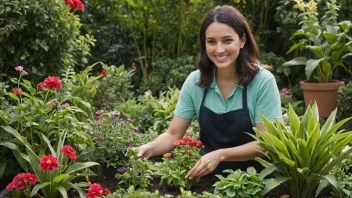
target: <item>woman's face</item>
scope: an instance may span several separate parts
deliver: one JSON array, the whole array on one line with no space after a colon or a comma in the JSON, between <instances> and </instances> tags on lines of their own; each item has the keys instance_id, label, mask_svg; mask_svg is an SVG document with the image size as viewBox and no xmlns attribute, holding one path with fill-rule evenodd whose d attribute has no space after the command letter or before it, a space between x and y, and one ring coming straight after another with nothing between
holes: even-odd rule
<instances>
[{"instance_id":1,"label":"woman's face","mask_svg":"<svg viewBox=\"0 0 352 198\"><path fill-rule=\"evenodd\" d=\"M218 69L228 68L231 67L235 67L235 63L239 54L241 48L245 45L246 38L244 34L240 40L240 38L233 28L223 23L215 22L208 26L205 32L206 38L205 43L206 41L206 49L207 55L212 62L216 65Z\"/></svg>"}]
</instances>

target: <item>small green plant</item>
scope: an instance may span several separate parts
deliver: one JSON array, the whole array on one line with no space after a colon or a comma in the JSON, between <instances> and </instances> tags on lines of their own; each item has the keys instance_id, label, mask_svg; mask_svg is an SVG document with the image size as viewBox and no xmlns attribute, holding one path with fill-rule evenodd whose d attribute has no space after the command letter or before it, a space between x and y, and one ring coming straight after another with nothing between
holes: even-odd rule
<instances>
[{"instance_id":1,"label":"small green plant","mask_svg":"<svg viewBox=\"0 0 352 198\"><path fill-rule=\"evenodd\" d=\"M235 171L231 170L224 170L225 173L229 173L226 178L221 175L215 175L221 180L217 182L212 186L215 186L214 193L222 196L229 197L243 197L260 198L263 196L262 191L265 185L264 186L263 178L260 178L256 171L254 167L248 167L246 172L239 169Z\"/></svg>"},{"instance_id":2,"label":"small green plant","mask_svg":"<svg viewBox=\"0 0 352 198\"><path fill-rule=\"evenodd\" d=\"M147 188L149 185L149 179L152 179L151 175L153 174L150 163L147 159L143 158L137 158L136 155L136 151L131 148L130 147L127 151L126 156L129 157L129 166L124 167L124 173L119 176L120 181L119 184L123 184L125 186L130 187L128 186L133 186L137 189L138 188Z\"/></svg>"},{"instance_id":3,"label":"small green plant","mask_svg":"<svg viewBox=\"0 0 352 198\"><path fill-rule=\"evenodd\" d=\"M263 131L255 128L256 136L251 136L259 141L259 145L266 150L265 155L268 161L261 158L256 159L266 168L262 171L273 171L275 178L271 183L278 183L278 181L285 181L284 185L287 187L292 197L309 198L314 196L318 196L321 191L328 183L339 192L340 188L335 177L329 173L334 166L340 163L344 159L350 156L352 149L349 149L334 159L334 156L344 148L352 139L352 131L346 132L338 129L351 118L347 118L335 124L336 109L334 110L321 128L320 125L317 105L315 102L314 105L308 107L304 115L301 120L290 105L289 110L289 127L278 121L273 123L262 115L261 117L267 130ZM268 189L264 189L263 191L264 195Z\"/></svg>"},{"instance_id":4,"label":"small green plant","mask_svg":"<svg viewBox=\"0 0 352 198\"><path fill-rule=\"evenodd\" d=\"M132 119L128 118L124 119L119 111L113 111L106 113L102 110L98 110L96 113L97 118L91 133L93 141L95 142L95 160L99 163L107 166L105 167L113 167L117 170L119 170L123 173L122 168L128 166L128 162L129 158L126 155L128 148L134 147L142 144L144 138L137 127L134 127L132 123Z\"/></svg>"},{"instance_id":5,"label":"small green plant","mask_svg":"<svg viewBox=\"0 0 352 198\"><path fill-rule=\"evenodd\" d=\"M106 198L145 198L171 198L174 196L170 195L162 195L158 192L160 191L150 192L146 191L148 190L142 189L138 189L136 190L134 186L130 186L127 190L122 188L118 189L117 191L112 194L106 196Z\"/></svg>"},{"instance_id":6,"label":"small green plant","mask_svg":"<svg viewBox=\"0 0 352 198\"><path fill-rule=\"evenodd\" d=\"M185 187L186 189L190 189L193 183L199 181L199 177L193 180L186 178L185 177L187 173L196 163L200 158L199 152L202 147L203 149L203 144L199 141L194 141L191 137L187 136L182 139L183 140L178 140L173 143L176 147L171 153L167 153L163 155L163 162L158 165L155 169L157 170L155 174L161 176L161 179L160 183L162 184L166 182L167 185L177 187Z\"/></svg>"}]
</instances>

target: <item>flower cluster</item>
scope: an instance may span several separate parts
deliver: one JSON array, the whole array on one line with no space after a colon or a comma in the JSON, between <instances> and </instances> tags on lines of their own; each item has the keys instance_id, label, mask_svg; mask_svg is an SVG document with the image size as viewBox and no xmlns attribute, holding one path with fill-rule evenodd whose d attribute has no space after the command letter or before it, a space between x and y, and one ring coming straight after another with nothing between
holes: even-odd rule
<instances>
[{"instance_id":1,"label":"flower cluster","mask_svg":"<svg viewBox=\"0 0 352 198\"><path fill-rule=\"evenodd\" d=\"M26 183L32 184L33 185L37 183L38 181L38 180L35 174L27 173L19 173L13 178L12 182L7 185L6 188L9 191L13 189L20 190L22 190L26 188Z\"/></svg>"},{"instance_id":2,"label":"flower cluster","mask_svg":"<svg viewBox=\"0 0 352 198\"><path fill-rule=\"evenodd\" d=\"M177 140L173 143L175 147L176 146L183 146L183 147L187 145L191 145L189 146L194 147L204 148L204 146L201 141L197 141L193 140L190 136L187 136L181 139L182 140Z\"/></svg>"},{"instance_id":3,"label":"flower cluster","mask_svg":"<svg viewBox=\"0 0 352 198\"><path fill-rule=\"evenodd\" d=\"M78 158L77 157L75 150L70 146L68 145L63 146L60 150L60 152L62 152L63 153L72 160L74 161Z\"/></svg>"},{"instance_id":4,"label":"flower cluster","mask_svg":"<svg viewBox=\"0 0 352 198\"><path fill-rule=\"evenodd\" d=\"M80 10L84 11L84 4L79 0L65 0L65 3L69 5L73 10L75 10L79 8Z\"/></svg>"},{"instance_id":5,"label":"flower cluster","mask_svg":"<svg viewBox=\"0 0 352 198\"><path fill-rule=\"evenodd\" d=\"M88 191L86 195L86 198L98 198L102 197L103 194L107 195L111 193L106 187L103 191L103 189L100 184L95 183L87 185L89 186L89 187Z\"/></svg>"},{"instance_id":6,"label":"flower cluster","mask_svg":"<svg viewBox=\"0 0 352 198\"><path fill-rule=\"evenodd\" d=\"M28 75L28 73L24 70L23 66L17 66L16 65L15 70L21 72L22 75Z\"/></svg>"},{"instance_id":7,"label":"flower cluster","mask_svg":"<svg viewBox=\"0 0 352 198\"><path fill-rule=\"evenodd\" d=\"M39 83L37 86L39 89L48 88L50 88L58 90L61 88L61 81L59 77L52 76L48 76L44 81Z\"/></svg>"},{"instance_id":8,"label":"flower cluster","mask_svg":"<svg viewBox=\"0 0 352 198\"><path fill-rule=\"evenodd\" d=\"M293 96L288 94L289 92L290 91L286 88L282 88L281 92L280 93L281 98L282 97L291 99L292 97Z\"/></svg>"}]
</instances>

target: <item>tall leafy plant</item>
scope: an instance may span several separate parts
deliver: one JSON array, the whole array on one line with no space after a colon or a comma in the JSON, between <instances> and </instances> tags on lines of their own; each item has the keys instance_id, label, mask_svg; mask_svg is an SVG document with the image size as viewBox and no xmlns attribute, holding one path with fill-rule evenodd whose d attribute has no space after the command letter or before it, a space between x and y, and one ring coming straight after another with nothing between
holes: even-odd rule
<instances>
[{"instance_id":1,"label":"tall leafy plant","mask_svg":"<svg viewBox=\"0 0 352 198\"><path fill-rule=\"evenodd\" d=\"M352 149L350 149L334 159L334 155L342 150L352 139L352 131L346 132L338 129L351 118L347 118L335 124L336 110L332 112L328 119L322 127L320 127L318 109L316 103L311 107L308 107L303 117L300 119L294 111L292 107L289 107L289 127L278 121L273 123L262 115L261 117L267 130L265 131L254 128L257 136L253 136L266 151L265 155L268 160L256 158L266 168L262 171L274 171L274 175L278 178L288 178L285 184L293 198L294 197L309 198L314 196L314 190L316 197L329 182L335 189L339 190L339 186L334 176L329 174L329 171L337 164L347 157L351 156Z\"/></svg>"}]
</instances>

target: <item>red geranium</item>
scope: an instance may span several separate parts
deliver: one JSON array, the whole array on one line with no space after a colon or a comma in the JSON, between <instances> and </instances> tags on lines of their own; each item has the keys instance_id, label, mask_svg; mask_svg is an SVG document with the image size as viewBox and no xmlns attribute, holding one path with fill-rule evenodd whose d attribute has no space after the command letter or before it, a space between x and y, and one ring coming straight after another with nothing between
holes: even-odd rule
<instances>
[{"instance_id":1,"label":"red geranium","mask_svg":"<svg viewBox=\"0 0 352 198\"><path fill-rule=\"evenodd\" d=\"M107 195L111 193L106 187L104 190L105 195L106 194Z\"/></svg>"},{"instance_id":2,"label":"red geranium","mask_svg":"<svg viewBox=\"0 0 352 198\"><path fill-rule=\"evenodd\" d=\"M15 94L21 96L22 94L22 92L21 88L14 88L12 89Z\"/></svg>"},{"instance_id":3,"label":"red geranium","mask_svg":"<svg viewBox=\"0 0 352 198\"><path fill-rule=\"evenodd\" d=\"M61 82L59 77L52 76L48 76L44 81L44 86L47 88L52 88L58 90L61 88Z\"/></svg>"},{"instance_id":4,"label":"red geranium","mask_svg":"<svg viewBox=\"0 0 352 198\"><path fill-rule=\"evenodd\" d=\"M106 76L107 75L107 71L106 70L102 70L101 73L101 75Z\"/></svg>"},{"instance_id":5,"label":"red geranium","mask_svg":"<svg viewBox=\"0 0 352 198\"><path fill-rule=\"evenodd\" d=\"M162 156L165 158L171 158L172 154L170 153L166 153Z\"/></svg>"},{"instance_id":6,"label":"red geranium","mask_svg":"<svg viewBox=\"0 0 352 198\"><path fill-rule=\"evenodd\" d=\"M89 184L89 188L87 194L86 193L86 198L92 198L101 197L103 192L102 188L100 184L95 183L93 184Z\"/></svg>"},{"instance_id":7,"label":"red geranium","mask_svg":"<svg viewBox=\"0 0 352 198\"><path fill-rule=\"evenodd\" d=\"M63 146L60 150L60 152L64 153L64 154L70 158L72 160L76 160L77 158L77 156L75 150L71 147L72 146L67 145Z\"/></svg>"},{"instance_id":8,"label":"red geranium","mask_svg":"<svg viewBox=\"0 0 352 198\"><path fill-rule=\"evenodd\" d=\"M69 5L72 9L76 10L78 8L82 10L83 12L84 10L84 4L79 0L65 0L65 3Z\"/></svg>"},{"instance_id":9,"label":"red geranium","mask_svg":"<svg viewBox=\"0 0 352 198\"><path fill-rule=\"evenodd\" d=\"M47 170L51 171L55 168L58 168L59 166L58 161L54 156L50 155L46 156L43 156L40 160L40 169L45 171Z\"/></svg>"},{"instance_id":10,"label":"red geranium","mask_svg":"<svg viewBox=\"0 0 352 198\"><path fill-rule=\"evenodd\" d=\"M40 89L42 89L46 87L44 83L45 82L41 82L36 86Z\"/></svg>"},{"instance_id":11,"label":"red geranium","mask_svg":"<svg viewBox=\"0 0 352 198\"><path fill-rule=\"evenodd\" d=\"M12 182L7 185L6 188L6 189L10 191L10 190L14 189L19 190L25 189L26 187L26 182L33 185L37 183L38 181L38 180L35 174L27 173L19 173L13 178Z\"/></svg>"}]
</instances>

